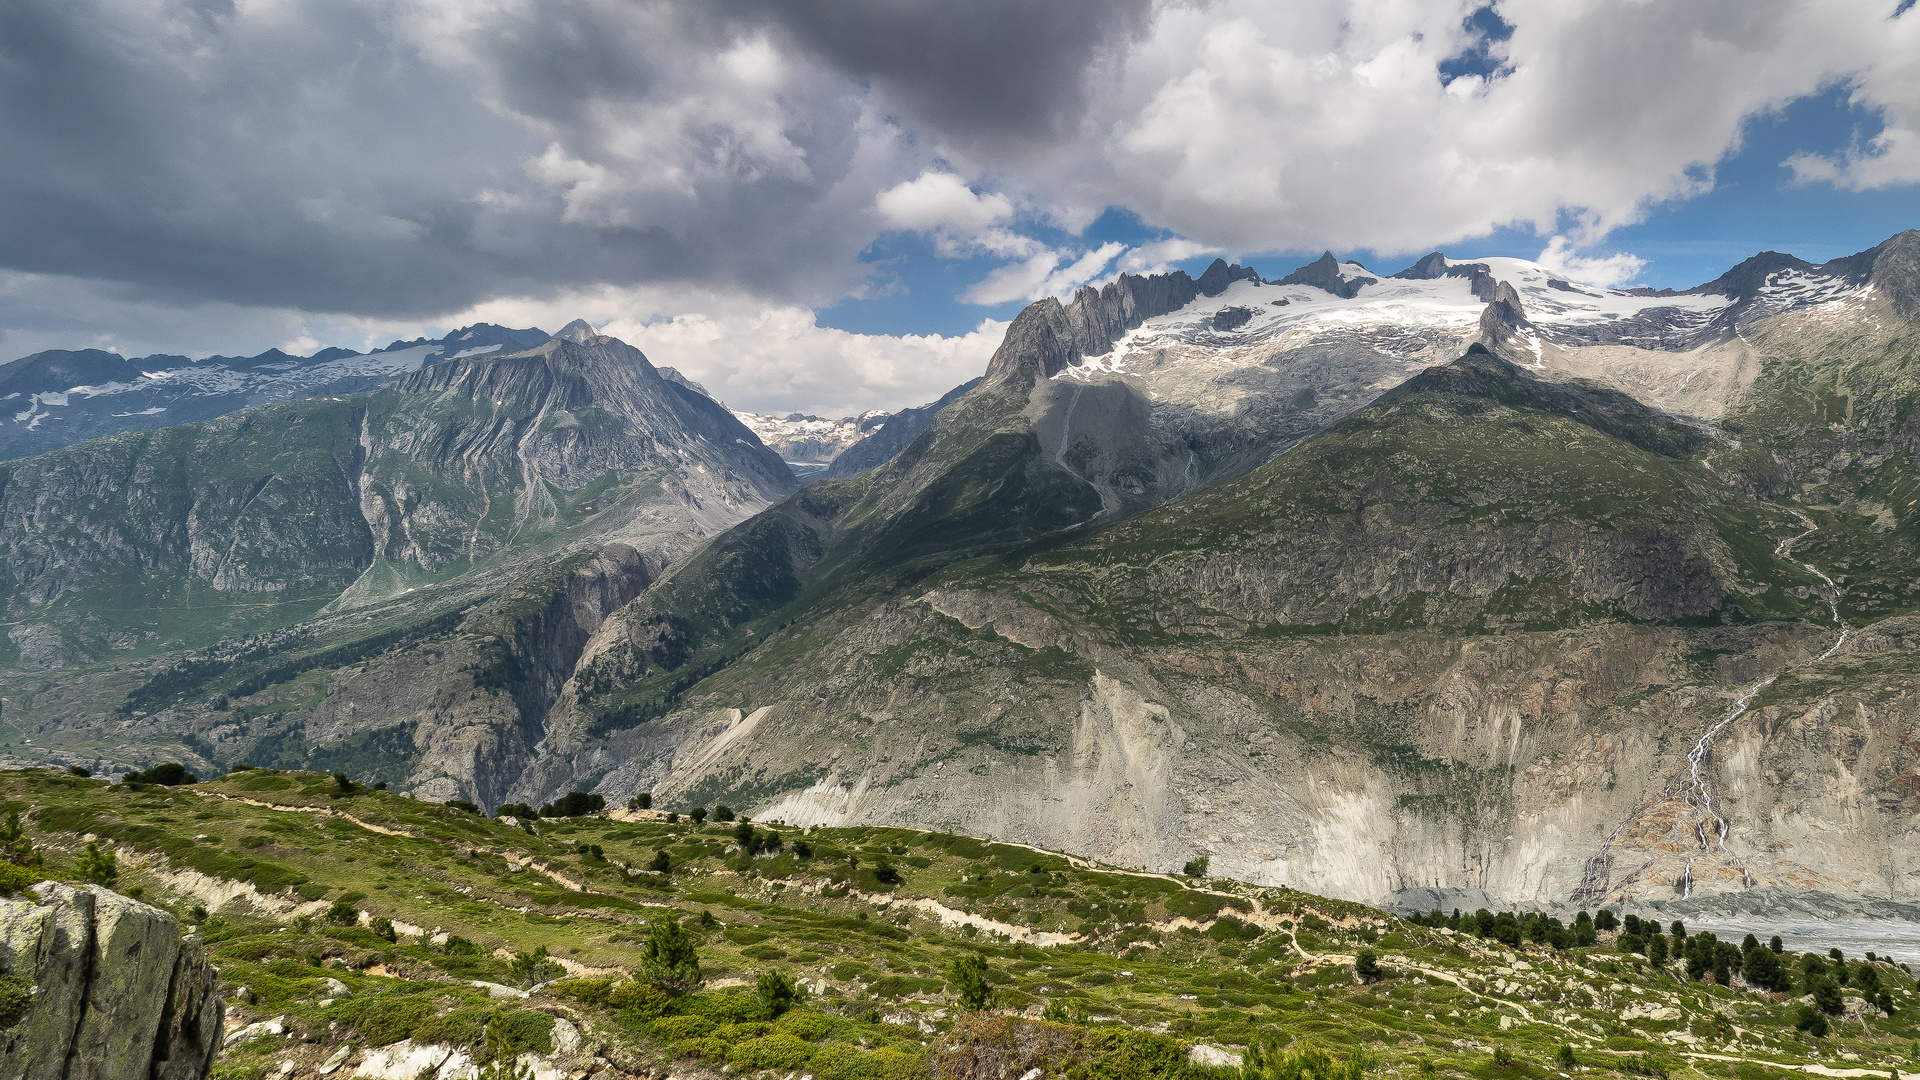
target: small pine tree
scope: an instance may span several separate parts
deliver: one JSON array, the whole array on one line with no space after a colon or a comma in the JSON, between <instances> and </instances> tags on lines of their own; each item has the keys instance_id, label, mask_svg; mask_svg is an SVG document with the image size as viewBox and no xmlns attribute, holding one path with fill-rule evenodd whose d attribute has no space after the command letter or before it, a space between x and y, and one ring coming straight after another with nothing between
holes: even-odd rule
<instances>
[{"instance_id":1,"label":"small pine tree","mask_svg":"<svg viewBox=\"0 0 1920 1080\"><path fill-rule=\"evenodd\" d=\"M24 830L18 811L12 811L0 826L0 860L21 867L37 867L42 865L42 856Z\"/></svg>"},{"instance_id":2,"label":"small pine tree","mask_svg":"<svg viewBox=\"0 0 1920 1080\"><path fill-rule=\"evenodd\" d=\"M1844 999L1839 987L1833 980L1822 977L1814 981L1811 990L1814 1006L1827 1015L1838 1015L1844 1010Z\"/></svg>"},{"instance_id":3,"label":"small pine tree","mask_svg":"<svg viewBox=\"0 0 1920 1080\"><path fill-rule=\"evenodd\" d=\"M966 953L949 962L946 972L948 981L959 998L961 1009L969 1011L978 1011L986 1008L990 1000L991 992L988 980L988 969L984 958L975 953Z\"/></svg>"},{"instance_id":4,"label":"small pine tree","mask_svg":"<svg viewBox=\"0 0 1920 1080\"><path fill-rule=\"evenodd\" d=\"M1577 1066L1578 1062L1574 1051L1570 1044L1562 1044L1558 1054L1558 1063L1563 1070L1571 1070Z\"/></svg>"},{"instance_id":5,"label":"small pine tree","mask_svg":"<svg viewBox=\"0 0 1920 1080\"><path fill-rule=\"evenodd\" d=\"M1826 1036L1829 1029L1829 1021L1820 1011L1813 1006L1803 1004L1796 1010L1795 1025L1797 1029L1817 1038Z\"/></svg>"},{"instance_id":6,"label":"small pine tree","mask_svg":"<svg viewBox=\"0 0 1920 1080\"><path fill-rule=\"evenodd\" d=\"M478 1080L535 1080L533 1071L518 1059L516 1044L501 1014L496 1012L489 1021L485 1032L481 1054L483 1063L477 1073Z\"/></svg>"},{"instance_id":7,"label":"small pine tree","mask_svg":"<svg viewBox=\"0 0 1920 1080\"><path fill-rule=\"evenodd\" d=\"M103 851L97 841L89 841L85 850L78 859L77 872L81 880L110 889L116 882L118 874L117 855L112 850Z\"/></svg>"},{"instance_id":8,"label":"small pine tree","mask_svg":"<svg viewBox=\"0 0 1920 1080\"><path fill-rule=\"evenodd\" d=\"M671 874L672 864L669 854L663 850L656 850L652 860L648 866L650 872L661 874Z\"/></svg>"},{"instance_id":9,"label":"small pine tree","mask_svg":"<svg viewBox=\"0 0 1920 1080\"><path fill-rule=\"evenodd\" d=\"M1361 949L1356 957L1355 972L1362 983L1370 984L1381 980L1385 974L1378 962L1376 953L1371 949Z\"/></svg>"},{"instance_id":10,"label":"small pine tree","mask_svg":"<svg viewBox=\"0 0 1920 1080\"><path fill-rule=\"evenodd\" d=\"M805 1000L807 993L806 987L797 984L786 972L768 971L760 973L756 982L756 1000L763 1014L770 1020L776 1019Z\"/></svg>"},{"instance_id":11,"label":"small pine tree","mask_svg":"<svg viewBox=\"0 0 1920 1080\"><path fill-rule=\"evenodd\" d=\"M656 918L651 925L641 962L641 971L648 982L674 993L690 993L700 987L702 975L695 945L677 919L669 915Z\"/></svg>"},{"instance_id":12,"label":"small pine tree","mask_svg":"<svg viewBox=\"0 0 1920 1080\"><path fill-rule=\"evenodd\" d=\"M550 959L547 947L541 946L529 952L522 952L514 955L509 968L512 977L521 987L530 986L557 976L564 970Z\"/></svg>"},{"instance_id":13,"label":"small pine tree","mask_svg":"<svg viewBox=\"0 0 1920 1080\"><path fill-rule=\"evenodd\" d=\"M1182 869L1186 877L1197 878L1205 877L1208 872L1210 864L1210 856L1200 856L1188 861Z\"/></svg>"},{"instance_id":14,"label":"small pine tree","mask_svg":"<svg viewBox=\"0 0 1920 1080\"><path fill-rule=\"evenodd\" d=\"M707 816L707 812L705 807L696 807L691 812L689 816L696 826L703 824Z\"/></svg>"},{"instance_id":15,"label":"small pine tree","mask_svg":"<svg viewBox=\"0 0 1920 1080\"><path fill-rule=\"evenodd\" d=\"M1254 1040L1243 1057L1242 1076L1247 1080L1362 1080L1367 1064L1362 1055L1356 1054L1343 1062L1337 1062L1330 1052L1308 1038L1283 1048L1276 1038L1263 1036Z\"/></svg>"}]
</instances>

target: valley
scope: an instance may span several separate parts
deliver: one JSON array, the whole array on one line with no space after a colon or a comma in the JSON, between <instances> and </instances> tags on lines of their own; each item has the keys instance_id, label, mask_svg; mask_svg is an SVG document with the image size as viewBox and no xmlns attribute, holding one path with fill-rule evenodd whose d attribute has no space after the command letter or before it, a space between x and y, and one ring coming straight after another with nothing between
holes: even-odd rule
<instances>
[{"instance_id":1,"label":"valley","mask_svg":"<svg viewBox=\"0 0 1920 1080\"><path fill-rule=\"evenodd\" d=\"M193 555L228 627L262 610L252 636L162 629L123 647L104 628L79 636L50 603L16 588L15 661L0 677L0 754L106 771L175 758L214 775L234 764L347 771L427 799L540 805L573 790L733 806L796 827L929 829L1028 844L1161 874L1202 856L1231 880L1408 909L1520 905L1553 912L1631 902L1674 914L1906 911L1914 903L1915 615L1915 233L1819 267L1769 252L1688 293L1591 289L1516 260L1426 258L1392 277L1325 258L1275 283L1220 260L1202 276L1130 277L1022 312L980 382L885 422L800 489L771 452L720 467L747 482L709 495L713 459L667 454L652 475L623 459L659 405L629 403L622 430L558 402L521 407L543 437L585 448L545 465L544 489L408 450L416 477L345 521L384 522L379 557L352 554L304 601L296 582L222 587L245 559ZM510 358L433 364L393 390L473 403ZM581 323L546 348L629 356ZM732 418L676 373L660 401ZM394 444L422 448L478 435L465 420ZM592 374L596 403L635 392ZM36 490L18 463L3 498ZM412 492L461 491L429 511Z\"/></svg>"}]
</instances>

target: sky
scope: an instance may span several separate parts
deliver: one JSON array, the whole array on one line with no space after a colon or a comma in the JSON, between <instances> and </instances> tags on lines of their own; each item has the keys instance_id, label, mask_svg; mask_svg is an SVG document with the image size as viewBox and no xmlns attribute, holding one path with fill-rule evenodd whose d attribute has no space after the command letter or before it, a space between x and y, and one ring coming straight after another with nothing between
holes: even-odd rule
<instances>
[{"instance_id":1,"label":"sky","mask_svg":"<svg viewBox=\"0 0 1920 1080\"><path fill-rule=\"evenodd\" d=\"M1821 262L1920 225L1920 17L1911 0L1047 0L12 0L0 5L0 360L54 347L201 355L373 347L482 321L555 329L578 316L698 380L736 409L833 415L919 404L978 374L1023 305L1130 272L1201 268L1223 256L1277 277L1328 250L1388 273L1427 253L1532 258L1577 281L1687 288L1767 248Z\"/></svg>"}]
</instances>

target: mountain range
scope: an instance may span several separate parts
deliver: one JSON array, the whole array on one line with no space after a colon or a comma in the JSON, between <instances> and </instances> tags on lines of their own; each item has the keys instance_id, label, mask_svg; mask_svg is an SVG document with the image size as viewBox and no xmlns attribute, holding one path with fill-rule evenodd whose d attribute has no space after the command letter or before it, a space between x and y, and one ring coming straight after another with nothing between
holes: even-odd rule
<instances>
[{"instance_id":1,"label":"mountain range","mask_svg":"<svg viewBox=\"0 0 1920 1080\"><path fill-rule=\"evenodd\" d=\"M1220 260L1201 275L1130 276L1022 311L978 382L870 429L822 422L834 459L804 486L784 460L824 456L799 416L785 455L696 387L580 323L525 349L439 350L376 389L255 405L206 420L111 435L0 465L0 591L13 652L0 679L13 756L115 769L162 760L345 770L427 798L538 804L575 789L678 806L722 801L793 825L909 825L1029 843L1161 871L1204 855L1218 874L1373 902L1589 904L1623 898L1806 912L1914 900L1920 791L1914 563L1920 551L1920 231L1819 266L1769 251L1688 292L1589 288L1522 260L1424 258L1395 276L1326 256L1275 282Z\"/></svg>"}]
</instances>

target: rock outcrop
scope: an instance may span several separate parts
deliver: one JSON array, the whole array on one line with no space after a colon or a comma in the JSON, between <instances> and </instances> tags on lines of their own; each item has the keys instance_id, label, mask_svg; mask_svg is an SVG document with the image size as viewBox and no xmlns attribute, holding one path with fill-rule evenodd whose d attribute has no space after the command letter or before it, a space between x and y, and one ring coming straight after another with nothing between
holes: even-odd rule
<instances>
[{"instance_id":1,"label":"rock outcrop","mask_svg":"<svg viewBox=\"0 0 1920 1080\"><path fill-rule=\"evenodd\" d=\"M1097 290L1090 285L1081 289L1067 306L1050 297L1024 309L1010 326L984 377L987 385L999 385L1024 376L1028 382L1051 377L1087 357L1111 352L1115 341L1147 319L1180 309L1200 294L1200 287L1182 271L1143 277L1125 274ZM1240 275L1238 265L1227 269L1220 289Z\"/></svg>"},{"instance_id":2,"label":"rock outcrop","mask_svg":"<svg viewBox=\"0 0 1920 1080\"><path fill-rule=\"evenodd\" d=\"M1350 299L1357 295L1361 287L1376 283L1376 278L1360 275L1349 277L1344 273L1342 266L1330 251L1323 253L1322 257L1314 262L1301 267L1279 280L1279 284L1298 284L1320 288L1341 298Z\"/></svg>"},{"instance_id":3,"label":"rock outcrop","mask_svg":"<svg viewBox=\"0 0 1920 1080\"><path fill-rule=\"evenodd\" d=\"M48 883L34 887L34 897L0 900L0 965L9 975L35 984L28 1010L0 1033L0 1075L11 1080L197 1080L208 1075L219 1046L223 1015L216 974L194 942L182 943L178 921L170 914L99 887Z\"/></svg>"}]
</instances>

